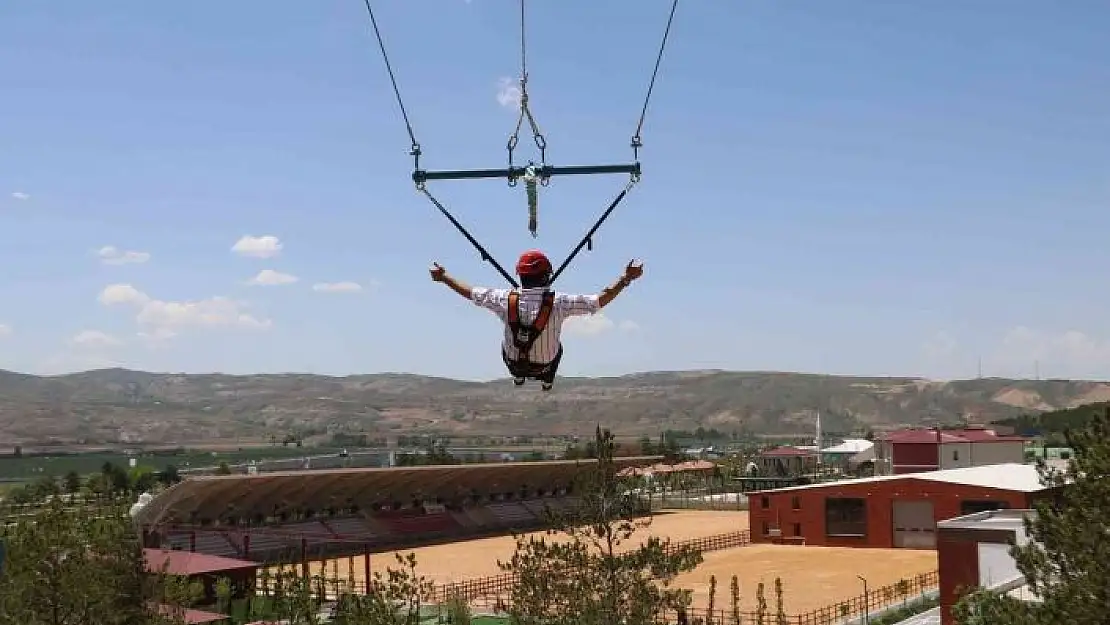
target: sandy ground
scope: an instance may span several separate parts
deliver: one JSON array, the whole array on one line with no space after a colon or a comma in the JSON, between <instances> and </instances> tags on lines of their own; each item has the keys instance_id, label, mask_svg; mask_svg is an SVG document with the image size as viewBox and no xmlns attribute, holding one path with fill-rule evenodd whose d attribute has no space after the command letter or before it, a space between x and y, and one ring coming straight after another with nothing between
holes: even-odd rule
<instances>
[{"instance_id":1,"label":"sandy ground","mask_svg":"<svg viewBox=\"0 0 1110 625\"><path fill-rule=\"evenodd\" d=\"M862 584L857 575L865 576L871 588L878 588L918 574L935 570L937 566L936 552L930 550L836 548L762 544L706 553L703 564L693 571L678 577L674 586L694 590L694 606L704 608L707 604L710 575L717 577L716 609L731 609L730 587L732 575L737 575L740 588L741 610L755 610L757 586L760 582L765 583L765 598L772 613L775 605L774 582L776 577L782 578L785 613L793 614L820 608L862 593Z\"/></svg>"},{"instance_id":2,"label":"sandy ground","mask_svg":"<svg viewBox=\"0 0 1110 625\"><path fill-rule=\"evenodd\" d=\"M510 536L472 540L401 551L402 554L415 553L420 574L439 584L502 574L497 561L510 559L515 549L515 540ZM747 511L682 511L656 514L647 529L638 531L636 535L645 538L652 536L668 537L676 541L727 533L748 529ZM352 560L355 580L364 578L364 566L361 555L353 558L339 558L338 563L339 578L347 579ZM372 555L371 562L372 571L383 571L387 568L397 566L393 551ZM325 576L335 575L335 564L327 562ZM314 575L321 570L321 563L313 563L311 571Z\"/></svg>"},{"instance_id":3,"label":"sandy ground","mask_svg":"<svg viewBox=\"0 0 1110 625\"><path fill-rule=\"evenodd\" d=\"M710 575L716 575L718 588L716 606L721 609L730 607L729 590L732 575L738 575L741 592L741 610L754 610L757 583L765 582L768 605L774 610L773 584L776 577L783 578L785 611L792 614L826 606L862 592L862 586L856 575L864 575L873 589L937 568L935 551L833 548L775 545L753 545L745 547L706 553L702 566L676 579L676 585L694 590L694 606L706 607ZM439 584L501 574L497 561L511 558L515 545L513 537L496 537L414 549L420 574ZM645 535L665 536L677 541L748 529L747 513L743 511L682 511L657 514ZM312 565L312 572L347 579L352 572L355 580L363 580L364 563L361 556ZM392 551L371 557L372 571L382 571L396 563Z\"/></svg>"}]
</instances>

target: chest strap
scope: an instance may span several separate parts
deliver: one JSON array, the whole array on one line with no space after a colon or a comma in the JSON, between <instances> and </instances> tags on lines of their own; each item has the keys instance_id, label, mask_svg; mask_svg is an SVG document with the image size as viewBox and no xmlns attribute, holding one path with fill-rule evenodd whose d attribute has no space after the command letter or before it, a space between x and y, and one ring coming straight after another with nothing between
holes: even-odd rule
<instances>
[{"instance_id":1,"label":"chest strap","mask_svg":"<svg viewBox=\"0 0 1110 625\"><path fill-rule=\"evenodd\" d=\"M520 321L520 293L513 289L508 296L507 321L512 334L514 345L518 352L517 363L528 364L531 348L547 326L554 306L554 293L545 290L539 310L532 324L525 324Z\"/></svg>"}]
</instances>

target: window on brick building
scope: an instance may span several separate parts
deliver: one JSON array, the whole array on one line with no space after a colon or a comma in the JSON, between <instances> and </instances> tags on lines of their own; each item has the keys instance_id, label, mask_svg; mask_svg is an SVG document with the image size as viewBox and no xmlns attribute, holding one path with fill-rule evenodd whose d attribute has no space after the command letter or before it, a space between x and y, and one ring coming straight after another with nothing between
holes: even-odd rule
<instances>
[{"instance_id":1,"label":"window on brick building","mask_svg":"<svg viewBox=\"0 0 1110 625\"><path fill-rule=\"evenodd\" d=\"M960 502L960 516L996 510L1009 509L1008 503L1003 501L984 501L966 500Z\"/></svg>"},{"instance_id":2,"label":"window on brick building","mask_svg":"<svg viewBox=\"0 0 1110 625\"><path fill-rule=\"evenodd\" d=\"M792 510L800 510L801 506L801 501L799 496L793 496L791 499Z\"/></svg>"},{"instance_id":3,"label":"window on brick building","mask_svg":"<svg viewBox=\"0 0 1110 625\"><path fill-rule=\"evenodd\" d=\"M867 535L867 516L866 501L861 498L830 498L825 500L826 534L830 536L841 536L862 537Z\"/></svg>"}]
</instances>

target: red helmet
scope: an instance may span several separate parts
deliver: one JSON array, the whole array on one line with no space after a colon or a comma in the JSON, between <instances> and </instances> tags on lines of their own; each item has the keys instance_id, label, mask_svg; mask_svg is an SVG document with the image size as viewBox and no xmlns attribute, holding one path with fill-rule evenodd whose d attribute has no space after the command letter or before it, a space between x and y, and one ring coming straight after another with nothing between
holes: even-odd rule
<instances>
[{"instance_id":1,"label":"red helmet","mask_svg":"<svg viewBox=\"0 0 1110 625\"><path fill-rule=\"evenodd\" d=\"M521 276L542 276L552 272L552 266L548 258L540 250L530 250L521 255L516 266L516 273Z\"/></svg>"}]
</instances>

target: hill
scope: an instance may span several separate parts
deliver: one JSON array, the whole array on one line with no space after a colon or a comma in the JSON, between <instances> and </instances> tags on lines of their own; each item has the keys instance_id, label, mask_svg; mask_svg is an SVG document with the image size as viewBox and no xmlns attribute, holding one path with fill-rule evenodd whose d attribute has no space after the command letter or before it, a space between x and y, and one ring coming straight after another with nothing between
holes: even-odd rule
<instances>
[{"instance_id":1,"label":"hill","mask_svg":"<svg viewBox=\"0 0 1110 625\"><path fill-rule=\"evenodd\" d=\"M1110 398L1110 383L1083 381L982 379L944 382L910 378L864 378L791 373L703 371L641 373L614 378L561 378L554 393L545 396L534 388L516 389L506 381L475 382L402 374L383 374L334 377L300 374L267 375L167 374L111 369L47 377L0 371L0 441L26 445L47 441L90 444L128 442L152 444L260 440L294 431L309 435L345 431L388 434L427 432L506 435L587 433L598 421L623 434L655 433L665 428L692 429L699 427L758 433L807 433L813 430L813 411L821 408L825 430L843 431L938 423L956 423L963 415L984 423L1028 413L1070 407Z\"/></svg>"}]
</instances>

